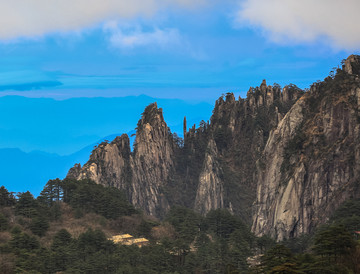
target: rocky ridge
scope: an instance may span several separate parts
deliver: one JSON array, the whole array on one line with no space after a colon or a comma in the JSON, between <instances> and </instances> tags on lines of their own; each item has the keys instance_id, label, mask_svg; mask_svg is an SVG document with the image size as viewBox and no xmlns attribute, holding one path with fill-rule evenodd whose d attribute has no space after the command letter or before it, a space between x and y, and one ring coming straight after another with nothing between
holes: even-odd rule
<instances>
[{"instance_id":1,"label":"rocky ridge","mask_svg":"<svg viewBox=\"0 0 360 274\"><path fill-rule=\"evenodd\" d=\"M355 198L360 196L359 182L360 138L360 118L359 114L360 106L360 57L350 56L345 62L343 70L338 70L336 76L326 78L324 82L314 84L309 91L303 97L299 99L275 129L271 133L263 153L264 166L258 168L257 196L253 221L253 230L257 235L268 234L279 240L311 232L317 225L325 222L333 210L348 198Z\"/></svg>"},{"instance_id":2,"label":"rocky ridge","mask_svg":"<svg viewBox=\"0 0 360 274\"><path fill-rule=\"evenodd\" d=\"M360 156L359 139L360 56L351 55L345 62L343 68L321 82L314 84L306 93L292 84L283 88L276 84L269 86L264 79L259 87L250 88L245 99L235 99L234 94L228 93L217 100L210 122L202 121L197 129L194 124L189 130L184 119L184 140L179 139L176 134L171 133L163 118L162 111L155 103L147 107L138 123L134 151L131 152L128 136L122 135L110 143L103 142L93 152L88 163L83 166L76 165L69 171L68 178L79 179L89 178L102 185L117 187L124 190L130 202L150 215L162 217L172 205L188 206L203 214L215 208L227 208L251 224L256 235L270 234L278 240L310 232L319 224L323 222L336 207L347 198L360 195L357 180L359 169L357 164Z\"/></svg>"},{"instance_id":3,"label":"rocky ridge","mask_svg":"<svg viewBox=\"0 0 360 274\"><path fill-rule=\"evenodd\" d=\"M169 179L169 174L173 171L174 145L171 134L163 118L162 109L158 109L156 102L147 107L138 123L134 152L131 153L129 137L125 134L116 138L111 143L103 142L93 151L88 162L81 168L78 163L70 170L67 177L79 180L84 179L90 179L99 184L115 187L124 190L131 203L151 215L160 216L168 209L168 204L166 198L163 193L162 189Z\"/></svg>"},{"instance_id":4,"label":"rocky ridge","mask_svg":"<svg viewBox=\"0 0 360 274\"><path fill-rule=\"evenodd\" d=\"M226 208L250 221L251 217L251 207L255 197L254 170L256 166L256 161L266 142L271 128L275 126L295 101L304 92L293 85L281 89L279 85L269 87L264 80L260 87L252 88L248 91L247 99L240 98L236 100L233 94L229 93L220 98L216 103L211 123L202 121L199 128L193 127L188 130L185 121L184 128L185 137L183 143L174 135L170 131L163 118L162 110L157 108L156 102L147 107L138 123L134 151L131 152L129 139L126 134L118 137L110 143L106 142L101 143L92 153L88 162L82 167L77 163L69 172L67 178L79 179L90 179L102 185L115 187L124 190L130 202L137 207L143 209L146 213L159 217L163 216L171 205L179 205L190 207L203 214L213 209L220 208Z\"/></svg>"}]
</instances>

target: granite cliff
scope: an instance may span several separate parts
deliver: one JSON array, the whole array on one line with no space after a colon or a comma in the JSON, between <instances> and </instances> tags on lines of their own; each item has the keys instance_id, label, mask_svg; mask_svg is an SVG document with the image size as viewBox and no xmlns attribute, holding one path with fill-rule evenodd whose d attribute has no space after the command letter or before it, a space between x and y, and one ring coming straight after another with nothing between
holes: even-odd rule
<instances>
[{"instance_id":1,"label":"granite cliff","mask_svg":"<svg viewBox=\"0 0 360 274\"><path fill-rule=\"evenodd\" d=\"M184 140L178 138L176 134L172 134L163 118L162 109L158 109L157 104L152 104L147 107L138 123L134 148L132 153L127 134L115 138L111 143L105 142L98 145L93 151L88 162L82 168L78 163L70 170L67 177L79 180L87 178L103 185L116 187L123 190L132 204L142 209L148 214L161 217L166 213L170 206L179 205L192 208L203 214L213 209L222 208L227 208L250 222L252 206L256 192L255 177L256 162L262 151L268 138L271 128L275 127L295 101L302 95L303 91L293 85L281 89L279 85L267 86L265 79L260 86L249 90L246 99L235 99L234 95L230 93L224 95L216 101L215 108L210 122L201 122L199 128L192 126L189 130L184 120Z\"/></svg>"},{"instance_id":2,"label":"granite cliff","mask_svg":"<svg viewBox=\"0 0 360 274\"><path fill-rule=\"evenodd\" d=\"M163 118L162 111L155 103L147 107L138 123L134 151L131 152L128 135L122 135L110 143L104 142L94 149L88 163L83 166L76 165L68 172L68 178L78 179L89 178L102 185L114 186L123 190L132 204L150 214L161 218L174 204L189 207L203 214L215 208L226 208L240 216L250 224L257 235L269 234L278 239L293 237L310 232L319 224L324 222L329 215L341 202L350 197L359 197L358 181L360 149L360 116L359 112L360 94L360 56L351 55L345 62L343 66L324 80L315 84L306 92L293 85L282 88L276 84L269 86L264 79L259 87L250 88L245 99L235 97L231 93L221 96L216 102L210 122L201 121L199 127L188 127L184 118L184 140L171 133Z\"/></svg>"},{"instance_id":3,"label":"granite cliff","mask_svg":"<svg viewBox=\"0 0 360 274\"><path fill-rule=\"evenodd\" d=\"M129 137L125 134L116 138L110 143L104 142L94 149L88 162L81 168L79 164L75 165L68 173L68 178L83 179L87 178L106 186L112 186L124 190L130 202L137 207L142 209L150 215L161 216L168 208L168 203L163 191L163 189L174 169L174 141L169 129L163 119L162 109L157 107L156 102L147 107L138 123L135 144L134 152L131 152Z\"/></svg>"},{"instance_id":4,"label":"granite cliff","mask_svg":"<svg viewBox=\"0 0 360 274\"><path fill-rule=\"evenodd\" d=\"M262 155L261 161L262 165L258 165L257 195L253 220L253 231L258 235L269 234L279 240L311 232L319 224L324 223L334 210L347 199L360 197L359 179L360 165L360 112L360 60L359 56L350 56L345 62L342 70L338 69L336 75L327 77L324 81L314 84L306 94L298 100L278 125L271 133Z\"/></svg>"}]
</instances>

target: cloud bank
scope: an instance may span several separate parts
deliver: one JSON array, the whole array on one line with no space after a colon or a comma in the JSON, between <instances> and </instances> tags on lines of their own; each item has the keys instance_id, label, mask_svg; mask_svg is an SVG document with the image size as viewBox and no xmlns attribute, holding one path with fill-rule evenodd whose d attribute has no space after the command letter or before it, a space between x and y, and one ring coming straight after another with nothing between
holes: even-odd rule
<instances>
[{"instance_id":1,"label":"cloud bank","mask_svg":"<svg viewBox=\"0 0 360 274\"><path fill-rule=\"evenodd\" d=\"M19 91L36 90L44 88L51 88L63 85L60 81L56 79L55 75L50 74L31 70L19 70L15 71L8 71L0 72L0 91L5 91L12 90Z\"/></svg>"},{"instance_id":2,"label":"cloud bank","mask_svg":"<svg viewBox=\"0 0 360 274\"><path fill-rule=\"evenodd\" d=\"M177 29L171 29L173 28L165 29L155 28L149 31L144 31L140 25L133 26L129 27L121 25L114 21L108 22L104 25L104 31L109 33L109 40L112 46L116 48L123 49L131 49L135 47L147 46L151 45L163 48L180 44L182 39Z\"/></svg>"},{"instance_id":3,"label":"cloud bank","mask_svg":"<svg viewBox=\"0 0 360 274\"><path fill-rule=\"evenodd\" d=\"M243 26L250 24L263 29L270 39L276 42L309 42L317 40L319 38L325 38L336 48L351 50L359 49L360 45L360 27L359 20L360 0L301 0L244 0L241 4L236 20L238 25Z\"/></svg>"},{"instance_id":4,"label":"cloud bank","mask_svg":"<svg viewBox=\"0 0 360 274\"><path fill-rule=\"evenodd\" d=\"M106 20L113 20L121 18L129 18L139 16L150 16L162 9L171 7L180 8L192 8L207 2L204 0L104 0L16 0L11 1L7 0L0 0L0 39L5 40L14 39L20 37L27 37L40 36L48 33L55 32L77 31Z\"/></svg>"}]
</instances>

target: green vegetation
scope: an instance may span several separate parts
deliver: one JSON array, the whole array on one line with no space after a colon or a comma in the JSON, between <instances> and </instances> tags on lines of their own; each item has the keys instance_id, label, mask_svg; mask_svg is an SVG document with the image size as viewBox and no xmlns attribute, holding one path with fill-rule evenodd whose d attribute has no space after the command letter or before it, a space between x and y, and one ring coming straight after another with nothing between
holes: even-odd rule
<instances>
[{"instance_id":1,"label":"green vegetation","mask_svg":"<svg viewBox=\"0 0 360 274\"><path fill-rule=\"evenodd\" d=\"M237 217L224 210L216 210L203 217L189 209L181 207L172 208L162 223L155 220L150 220L140 214L127 202L124 195L118 189L106 188L89 181L50 180L46 185L38 198L34 198L29 192L19 193L16 200L5 188L1 188L4 201L13 201L9 203L3 203L0 209L0 251L0 265L6 261L7 273L18 273L22 272L35 273L173 273L223 273L230 269L235 273L247 270L248 266L246 258L252 254L252 248L256 246L255 239L245 224ZM151 245L143 247L115 245L108 237L122 233L129 233L133 235L149 237Z\"/></svg>"},{"instance_id":2,"label":"green vegetation","mask_svg":"<svg viewBox=\"0 0 360 274\"><path fill-rule=\"evenodd\" d=\"M313 234L290 239L276 245L269 236L255 237L240 218L223 209L210 211L206 216L202 216L185 207L175 207L170 210L162 222L148 219L137 211L127 202L123 193L116 189L103 187L90 181L50 180L36 199L28 192L18 194L16 200L13 194L1 186L0 229L0 261L1 273L232 273L359 273L360 246L353 231L359 230L360 200L348 200L336 210L329 222ZM141 237L147 237L151 243L145 247L115 245L108 237L123 233L128 233Z\"/></svg>"},{"instance_id":3,"label":"green vegetation","mask_svg":"<svg viewBox=\"0 0 360 274\"><path fill-rule=\"evenodd\" d=\"M359 223L356 219L360 217L360 200L346 200L334 213L328 223L318 228L314 234L310 235L305 235L295 238L287 240L269 249L261 259L261 264L251 269L254 273L351 273L359 273L360 269L360 245L359 238L355 232L359 230Z\"/></svg>"},{"instance_id":4,"label":"green vegetation","mask_svg":"<svg viewBox=\"0 0 360 274\"><path fill-rule=\"evenodd\" d=\"M201 120L199 128L195 129L195 124L185 135L184 141L177 139L176 134L173 135L175 146L175 152L177 156L175 160L175 167L176 171L174 176L170 179L168 183L164 188L165 193L168 195L169 201L172 204L188 207L192 207L195 200L195 198L198 180L202 167L210 135L209 127L209 123Z\"/></svg>"},{"instance_id":5,"label":"green vegetation","mask_svg":"<svg viewBox=\"0 0 360 274\"><path fill-rule=\"evenodd\" d=\"M134 214L136 211L133 206L129 204L124 193L118 189L114 188L101 186L90 180L72 181L74 180L65 180L61 182L61 187L63 190L63 200L74 208L81 212L93 212L103 216L109 219L114 219L121 216Z\"/></svg>"},{"instance_id":6,"label":"green vegetation","mask_svg":"<svg viewBox=\"0 0 360 274\"><path fill-rule=\"evenodd\" d=\"M343 226L350 232L356 231L360 231L360 199L352 199L344 202L335 212L331 219L330 218L331 223L338 224Z\"/></svg>"},{"instance_id":7,"label":"green vegetation","mask_svg":"<svg viewBox=\"0 0 360 274\"><path fill-rule=\"evenodd\" d=\"M303 129L305 124L301 123L296 129L293 138L289 140L284 149L283 156L283 161L280 170L284 179L284 175L288 174L290 176L292 175L293 167L291 163L291 162L296 163L295 159L298 158L302 151L303 149L305 139L306 141L306 136ZM292 162L292 158L294 158L293 160Z\"/></svg>"},{"instance_id":8,"label":"green vegetation","mask_svg":"<svg viewBox=\"0 0 360 274\"><path fill-rule=\"evenodd\" d=\"M360 266L357 260L360 254L359 243L355 240L353 235L341 226L333 225L324 227L317 232L314 237L312 247L306 251L299 253L294 253L284 244L278 244L274 247L268 250L261 259L261 264L252 269L253 273L339 273L358 273Z\"/></svg>"}]
</instances>

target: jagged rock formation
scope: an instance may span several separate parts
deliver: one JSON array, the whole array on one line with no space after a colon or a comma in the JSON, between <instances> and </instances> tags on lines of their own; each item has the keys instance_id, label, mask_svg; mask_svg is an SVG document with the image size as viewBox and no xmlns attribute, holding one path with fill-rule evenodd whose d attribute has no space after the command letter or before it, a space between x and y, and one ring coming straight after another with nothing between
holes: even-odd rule
<instances>
[{"instance_id":1,"label":"jagged rock formation","mask_svg":"<svg viewBox=\"0 0 360 274\"><path fill-rule=\"evenodd\" d=\"M68 178L82 179L89 178L102 185L111 186L124 190L132 204L144 210L149 214L161 217L168 209L170 205L180 205L190 207L203 214L213 209L220 208L227 208L250 222L251 218L251 207L254 200L256 187L254 183L256 162L266 142L271 128L276 126L278 122L296 100L303 92L293 85L285 87L282 92L279 86L268 86L264 80L260 87L250 89L247 98L236 100L233 94L229 94L217 100L211 122L201 122L199 128L192 127L188 132L185 118L184 121L184 143L171 134L162 116L162 110L157 108L156 102L146 108L138 124L136 136L134 152L131 153L128 135L122 135L110 143L105 142L99 145L93 152L88 162L82 167L77 164L68 173Z\"/></svg>"},{"instance_id":2,"label":"jagged rock formation","mask_svg":"<svg viewBox=\"0 0 360 274\"><path fill-rule=\"evenodd\" d=\"M290 237L296 237L303 233L309 233L319 224L324 222L335 208L346 199L360 196L359 179L360 141L360 88L359 65L360 56L350 56L345 62L343 70L339 70L334 78L328 77L324 82L313 85L308 93L301 97L298 101L286 115L275 130L271 133L263 153L263 166L258 168L258 181L256 207L253 225L253 231L258 235L269 234L279 240Z\"/></svg>"},{"instance_id":3,"label":"jagged rock formation","mask_svg":"<svg viewBox=\"0 0 360 274\"><path fill-rule=\"evenodd\" d=\"M256 88L252 88L248 91L246 99L235 100L234 94L226 94L225 99L221 98L216 102L210 126L210 134L215 141L219 152L217 156L220 160L223 172L222 180L223 186L224 207L231 209L236 214L240 215L246 220L250 221L250 217L252 212L252 204L255 198L256 188L256 162L259 158L269 136L270 131L275 127L297 99L303 94L302 90L293 85L289 85L282 89L278 85L268 86L264 80L260 86ZM206 212L214 208L215 207L207 208Z\"/></svg>"},{"instance_id":4,"label":"jagged rock formation","mask_svg":"<svg viewBox=\"0 0 360 274\"><path fill-rule=\"evenodd\" d=\"M142 209L149 214L157 216L161 216L168 208L168 204L162 189L166 184L170 174L173 170L174 144L171 134L163 118L162 109L158 109L156 103L148 106L145 110L140 121L138 122L137 133L135 143L134 153L131 153L129 138L126 134L116 138L112 143L103 142L93 151L89 161L81 168L79 164L75 165L68 173L68 178L83 179L87 178L106 186L112 186L124 190L132 204Z\"/></svg>"},{"instance_id":5,"label":"jagged rock formation","mask_svg":"<svg viewBox=\"0 0 360 274\"><path fill-rule=\"evenodd\" d=\"M337 73L314 85L306 93L292 84L283 88L276 84L269 86L264 79L259 87L249 89L246 99L235 99L234 94L228 93L217 100L210 122L201 121L199 127L187 128L186 117L184 121L184 140L171 133L163 118L161 109L154 103L146 108L138 124L134 152L130 151L129 137L123 134L110 143L103 142L93 152L88 163L83 166L76 165L68 172L68 178L82 179L87 178L104 185L117 187L124 190L130 202L153 216L162 217L172 205L180 205L192 208L203 214L215 208L227 208L252 224L253 231L258 235L269 234L278 239L293 237L310 232L319 224L324 222L329 215L341 202L350 197L360 197L359 181L360 141L360 56L352 55L345 62L342 69L338 69Z\"/></svg>"},{"instance_id":6,"label":"jagged rock formation","mask_svg":"<svg viewBox=\"0 0 360 274\"><path fill-rule=\"evenodd\" d=\"M343 70L349 74L359 75L360 73L360 56L356 55L350 55L346 60L344 64Z\"/></svg>"}]
</instances>

